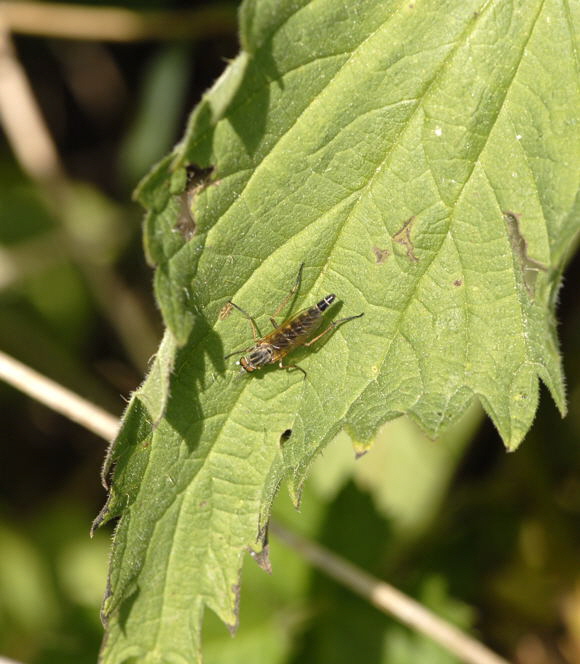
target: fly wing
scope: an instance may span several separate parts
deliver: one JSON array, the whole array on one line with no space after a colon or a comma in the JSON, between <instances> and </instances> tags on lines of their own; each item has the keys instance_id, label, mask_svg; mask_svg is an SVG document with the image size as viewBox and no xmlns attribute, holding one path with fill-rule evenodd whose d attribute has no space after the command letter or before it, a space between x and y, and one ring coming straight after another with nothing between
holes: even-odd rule
<instances>
[{"instance_id":1,"label":"fly wing","mask_svg":"<svg viewBox=\"0 0 580 664\"><path fill-rule=\"evenodd\" d=\"M271 345L275 351L275 361L278 361L294 349L299 347L305 343L310 335L319 325L322 319L322 315L318 308L315 306L303 310L297 313L285 321L277 328L266 336L263 341Z\"/></svg>"}]
</instances>

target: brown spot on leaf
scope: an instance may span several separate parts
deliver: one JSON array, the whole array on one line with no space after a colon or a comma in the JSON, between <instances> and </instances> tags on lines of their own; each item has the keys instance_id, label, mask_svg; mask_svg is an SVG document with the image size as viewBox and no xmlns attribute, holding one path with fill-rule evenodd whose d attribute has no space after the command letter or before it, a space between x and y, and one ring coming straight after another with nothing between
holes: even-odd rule
<instances>
[{"instance_id":1,"label":"brown spot on leaf","mask_svg":"<svg viewBox=\"0 0 580 664\"><path fill-rule=\"evenodd\" d=\"M353 441L353 447L355 455L355 459L357 460L362 457L366 455L370 450L371 444L367 442Z\"/></svg>"},{"instance_id":2,"label":"brown spot on leaf","mask_svg":"<svg viewBox=\"0 0 580 664\"><path fill-rule=\"evenodd\" d=\"M248 549L251 556L266 573L271 574L272 569L269 557L269 521L260 526L256 540L259 550L256 550L250 547Z\"/></svg>"},{"instance_id":3,"label":"brown spot on leaf","mask_svg":"<svg viewBox=\"0 0 580 664\"><path fill-rule=\"evenodd\" d=\"M378 264L384 264L390 253L389 249L382 249L376 246L374 246L372 250L375 256L376 262Z\"/></svg>"},{"instance_id":4,"label":"brown spot on leaf","mask_svg":"<svg viewBox=\"0 0 580 664\"><path fill-rule=\"evenodd\" d=\"M530 298L534 298L537 275L539 271L547 271L547 266L529 256L528 251L527 242L521 231L520 224L521 214L510 211L504 211L503 215L505 220L512 249L521 267L524 285Z\"/></svg>"},{"instance_id":5,"label":"brown spot on leaf","mask_svg":"<svg viewBox=\"0 0 580 664\"><path fill-rule=\"evenodd\" d=\"M251 556L262 570L268 574L272 574L272 568L269 556L269 545L266 545L261 551L257 552L251 550L250 553Z\"/></svg>"},{"instance_id":6,"label":"brown spot on leaf","mask_svg":"<svg viewBox=\"0 0 580 664\"><path fill-rule=\"evenodd\" d=\"M174 228L179 233L187 240L191 239L195 233L196 229L196 223L192 208L195 197L212 184L211 177L214 171L214 167L202 168L194 164L191 164L186 167L186 185L184 190L179 196L180 209L179 216Z\"/></svg>"},{"instance_id":7,"label":"brown spot on leaf","mask_svg":"<svg viewBox=\"0 0 580 664\"><path fill-rule=\"evenodd\" d=\"M258 541L261 546L261 550L257 551L250 549L249 551L251 556L256 562L262 570L269 574L272 574L272 569L269 554L269 545L268 524L265 527L261 529L258 535Z\"/></svg>"},{"instance_id":8,"label":"brown spot on leaf","mask_svg":"<svg viewBox=\"0 0 580 664\"><path fill-rule=\"evenodd\" d=\"M453 282L453 284L454 286L459 287L463 285L463 281L460 279L458 279Z\"/></svg>"},{"instance_id":9,"label":"brown spot on leaf","mask_svg":"<svg viewBox=\"0 0 580 664\"><path fill-rule=\"evenodd\" d=\"M416 217L412 216L406 221L402 227L393 237L393 241L404 246L406 249L407 257L413 262L418 262L419 259L416 257L411 237L411 231L415 221Z\"/></svg>"},{"instance_id":10,"label":"brown spot on leaf","mask_svg":"<svg viewBox=\"0 0 580 664\"><path fill-rule=\"evenodd\" d=\"M233 309L233 305L229 302L227 302L222 308L219 313L218 315L218 319L221 320L225 320L231 313Z\"/></svg>"},{"instance_id":11,"label":"brown spot on leaf","mask_svg":"<svg viewBox=\"0 0 580 664\"><path fill-rule=\"evenodd\" d=\"M232 584L232 591L234 594L234 614L236 619L234 623L225 623L232 636L235 635L239 625L239 616L240 596L241 588L240 583Z\"/></svg>"},{"instance_id":12,"label":"brown spot on leaf","mask_svg":"<svg viewBox=\"0 0 580 664\"><path fill-rule=\"evenodd\" d=\"M180 215L178 220L173 229L178 232L183 236L185 240L189 240L195 235L196 225L192 215L187 207L181 202L182 208L180 211Z\"/></svg>"}]
</instances>

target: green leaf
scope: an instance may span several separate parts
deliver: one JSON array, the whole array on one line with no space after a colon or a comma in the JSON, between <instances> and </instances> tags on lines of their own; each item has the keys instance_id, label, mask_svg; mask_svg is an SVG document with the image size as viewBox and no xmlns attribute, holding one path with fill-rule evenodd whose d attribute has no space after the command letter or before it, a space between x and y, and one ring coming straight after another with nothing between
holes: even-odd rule
<instances>
[{"instance_id":1,"label":"green leaf","mask_svg":"<svg viewBox=\"0 0 580 664\"><path fill-rule=\"evenodd\" d=\"M510 450L519 444L534 419L540 378L564 413L565 397L552 308L566 252L577 229L580 145L577 43L578 5L545 0L527 2L426 0L420 3L252 0L240 8L243 51L193 112L184 140L142 185L137 195L148 209L144 238L149 258L156 266L155 289L168 331L150 376L134 396L110 460L116 462L110 499L100 519L119 518L111 561L110 590L103 610L108 623L103 662L199 662L201 619L208 606L233 630L236 625L242 555L249 548L260 551L273 496L285 477L296 502L310 461L345 425L360 447L368 444L380 423L407 412L430 436L437 436L478 397ZM308 375L271 369L242 377L224 354L252 343L248 322L235 310L226 318L223 308L231 298L268 328L268 317L291 288L300 263L306 264L297 309L335 292L340 301L326 321L364 312L364 318L347 323L316 345L293 356ZM188 185L187 166L213 168L212 175ZM183 233L183 197L190 218Z\"/></svg>"},{"instance_id":2,"label":"green leaf","mask_svg":"<svg viewBox=\"0 0 580 664\"><path fill-rule=\"evenodd\" d=\"M387 519L398 545L406 546L423 534L440 510L441 503L449 488L449 484L466 448L480 424L483 414L479 405L474 403L462 418L442 434L437 441L430 440L408 417L401 417L382 426L377 433L371 449L362 458L354 458L350 437L343 431L325 447L324 454L319 456L311 466L309 480L313 485L317 494L330 501L351 478L360 490L366 492L372 497L375 509ZM412 475L413 483L408 480Z\"/></svg>"}]
</instances>

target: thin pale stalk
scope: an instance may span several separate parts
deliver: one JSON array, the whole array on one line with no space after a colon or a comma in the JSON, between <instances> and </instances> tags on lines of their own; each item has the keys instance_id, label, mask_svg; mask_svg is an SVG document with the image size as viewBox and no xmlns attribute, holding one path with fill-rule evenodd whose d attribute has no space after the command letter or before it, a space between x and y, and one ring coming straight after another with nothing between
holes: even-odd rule
<instances>
[{"instance_id":1,"label":"thin pale stalk","mask_svg":"<svg viewBox=\"0 0 580 664\"><path fill-rule=\"evenodd\" d=\"M342 585L351 589L384 613L391 615L411 628L433 640L468 664L510 664L478 641L436 615L392 586L376 578L316 543L286 529L276 522L271 522L270 529L279 539L316 567ZM105 439L110 441L118 430L118 420L103 410L3 353L0 351L0 377L18 389Z\"/></svg>"},{"instance_id":2,"label":"thin pale stalk","mask_svg":"<svg viewBox=\"0 0 580 664\"><path fill-rule=\"evenodd\" d=\"M403 623L433 640L468 664L509 664L508 661L499 656L478 641L436 615L414 600L390 585L365 572L349 562L317 544L284 528L279 523L271 522L270 531L321 571L362 597L384 613L391 615Z\"/></svg>"},{"instance_id":3,"label":"thin pale stalk","mask_svg":"<svg viewBox=\"0 0 580 664\"><path fill-rule=\"evenodd\" d=\"M99 407L81 397L8 355L0 351L0 379L11 385L41 403L108 441L112 440L116 435L119 424L118 419Z\"/></svg>"},{"instance_id":4,"label":"thin pale stalk","mask_svg":"<svg viewBox=\"0 0 580 664\"><path fill-rule=\"evenodd\" d=\"M94 7L55 3L23 2L2 2L0 8L6 23L12 32L39 36L80 40L92 40L122 42L145 40L175 40L182 39L193 40L227 34L231 35L237 32L236 3L224 3L192 10L156 11L133 11L125 8L109 7Z\"/></svg>"},{"instance_id":5,"label":"thin pale stalk","mask_svg":"<svg viewBox=\"0 0 580 664\"><path fill-rule=\"evenodd\" d=\"M22 664L22 663L16 660L1 656L0 657L0 664Z\"/></svg>"}]
</instances>

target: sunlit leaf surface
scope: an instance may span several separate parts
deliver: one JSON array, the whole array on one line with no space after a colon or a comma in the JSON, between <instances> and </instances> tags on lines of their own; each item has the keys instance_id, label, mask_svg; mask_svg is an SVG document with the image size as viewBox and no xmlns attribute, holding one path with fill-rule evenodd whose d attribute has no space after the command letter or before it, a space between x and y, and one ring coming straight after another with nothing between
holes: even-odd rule
<instances>
[{"instance_id":1,"label":"sunlit leaf surface","mask_svg":"<svg viewBox=\"0 0 580 664\"><path fill-rule=\"evenodd\" d=\"M576 57L578 5L549 0L518 3L479 0L406 2L314 0L253 0L241 8L242 51L193 114L183 142L145 181L138 195L148 209L145 247L156 268L155 289L168 331L148 379L132 399L113 456L116 468L105 520L119 516L111 564L110 591L103 610L109 622L103 661L185 663L199 660L202 613L209 606L232 628L236 627L240 561L249 546L259 551L272 497L285 477L296 500L311 458L344 426L364 446L382 422L406 412L434 437L478 398L509 448L517 447L533 421L541 378L563 413L565 398L552 309L564 256L577 227L580 99ZM295 308L310 305L332 292L339 298L326 321L365 312L316 345L292 356L308 375L273 368L242 377L226 353L252 344L249 323L235 310L223 309L229 299L255 315L264 334L271 329L268 317L291 288L301 262L306 266Z\"/></svg>"}]
</instances>

